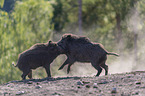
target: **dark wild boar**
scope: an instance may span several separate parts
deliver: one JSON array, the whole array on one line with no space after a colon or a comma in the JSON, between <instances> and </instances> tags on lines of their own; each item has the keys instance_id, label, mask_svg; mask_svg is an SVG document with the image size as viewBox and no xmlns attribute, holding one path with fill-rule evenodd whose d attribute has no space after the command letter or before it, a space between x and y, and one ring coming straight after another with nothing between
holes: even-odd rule
<instances>
[{"instance_id":1,"label":"dark wild boar","mask_svg":"<svg viewBox=\"0 0 145 96\"><path fill-rule=\"evenodd\" d=\"M31 80L32 76L32 70L30 69L35 69L41 66L45 68L46 72L48 77L51 77L50 69L50 65L53 61L61 52L61 47L58 46L57 43L52 42L52 41L47 42L49 43L39 43L34 45L29 49L25 51L20 54L19 53L19 58L17 62L16 67L17 67L24 73L21 76L23 80L25 80L27 75L28 75L28 76Z\"/></svg>"},{"instance_id":2,"label":"dark wild boar","mask_svg":"<svg viewBox=\"0 0 145 96\"><path fill-rule=\"evenodd\" d=\"M108 67L105 63L107 59L107 55L112 55L119 56L119 55L115 53L109 52L103 48L103 45L98 43L94 43L90 42L90 40L88 38L84 37L80 37L75 35L69 34L65 34L59 42L57 43L61 48L65 50L65 53L67 57L67 59L62 65L59 69L59 70L63 69L64 66L68 64L67 73L69 73L71 65L75 63L76 61L81 62L86 62L91 63L91 65L99 72L95 75L98 76L99 76L102 71L102 68L106 69L105 70L105 75L109 74L108 73Z\"/></svg>"}]
</instances>

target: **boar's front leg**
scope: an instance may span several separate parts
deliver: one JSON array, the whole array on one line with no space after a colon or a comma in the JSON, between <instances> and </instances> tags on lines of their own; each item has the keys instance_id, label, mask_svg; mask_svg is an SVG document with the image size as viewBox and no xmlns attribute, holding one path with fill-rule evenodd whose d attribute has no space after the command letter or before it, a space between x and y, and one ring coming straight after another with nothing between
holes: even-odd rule
<instances>
[{"instance_id":1,"label":"boar's front leg","mask_svg":"<svg viewBox=\"0 0 145 96\"><path fill-rule=\"evenodd\" d=\"M48 77L51 77L50 66L50 64L46 64L44 67L46 71Z\"/></svg>"},{"instance_id":2,"label":"boar's front leg","mask_svg":"<svg viewBox=\"0 0 145 96\"><path fill-rule=\"evenodd\" d=\"M61 66L58 70L64 69L63 68L64 66L68 64L69 64L69 59L67 57L67 59Z\"/></svg>"},{"instance_id":3,"label":"boar's front leg","mask_svg":"<svg viewBox=\"0 0 145 96\"><path fill-rule=\"evenodd\" d=\"M64 69L63 68L64 66L68 64L69 64L68 67L67 72L68 74L70 70L70 66L76 61L73 59L71 59L67 58L67 59L61 66L58 70Z\"/></svg>"}]
</instances>

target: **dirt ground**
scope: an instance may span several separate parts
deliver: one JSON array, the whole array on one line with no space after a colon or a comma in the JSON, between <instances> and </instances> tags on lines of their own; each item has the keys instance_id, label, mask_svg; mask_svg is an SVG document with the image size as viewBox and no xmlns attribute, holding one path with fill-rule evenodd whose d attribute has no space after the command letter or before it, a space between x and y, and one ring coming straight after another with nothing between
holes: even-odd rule
<instances>
[{"instance_id":1,"label":"dirt ground","mask_svg":"<svg viewBox=\"0 0 145 96\"><path fill-rule=\"evenodd\" d=\"M145 72L143 71L138 71L134 72L118 74L114 74L105 76L95 77L61 77L53 78L37 79L21 81L11 81L7 83L3 84L0 85L0 96L14 96L18 95L27 96L69 96L145 96Z\"/></svg>"}]
</instances>

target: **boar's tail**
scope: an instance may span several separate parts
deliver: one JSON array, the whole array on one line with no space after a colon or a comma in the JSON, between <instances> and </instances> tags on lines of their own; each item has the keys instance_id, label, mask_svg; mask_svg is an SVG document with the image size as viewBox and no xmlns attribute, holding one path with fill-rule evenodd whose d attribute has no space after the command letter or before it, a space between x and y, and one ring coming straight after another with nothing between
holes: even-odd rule
<instances>
[{"instance_id":1,"label":"boar's tail","mask_svg":"<svg viewBox=\"0 0 145 96\"><path fill-rule=\"evenodd\" d=\"M107 52L107 55L112 55L119 56L119 54L111 52Z\"/></svg>"},{"instance_id":2,"label":"boar's tail","mask_svg":"<svg viewBox=\"0 0 145 96\"><path fill-rule=\"evenodd\" d=\"M16 66L14 62L12 62L12 65L15 67L17 67L17 64Z\"/></svg>"}]
</instances>

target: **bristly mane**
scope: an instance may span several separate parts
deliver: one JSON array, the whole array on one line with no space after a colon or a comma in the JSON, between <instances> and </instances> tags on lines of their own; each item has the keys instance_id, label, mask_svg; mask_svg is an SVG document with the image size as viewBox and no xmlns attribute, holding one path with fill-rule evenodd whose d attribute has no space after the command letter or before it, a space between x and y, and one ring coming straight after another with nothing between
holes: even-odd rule
<instances>
[{"instance_id":1,"label":"bristly mane","mask_svg":"<svg viewBox=\"0 0 145 96\"><path fill-rule=\"evenodd\" d=\"M30 50L34 49L36 50L39 49L37 50L42 49L46 49L48 45L47 43L38 43L34 45L30 48Z\"/></svg>"},{"instance_id":2,"label":"bristly mane","mask_svg":"<svg viewBox=\"0 0 145 96\"><path fill-rule=\"evenodd\" d=\"M69 38L74 41L80 43L91 43L91 40L90 42L89 38L81 36L79 36L72 34L65 34L64 33L63 38L68 38L66 37L71 36Z\"/></svg>"}]
</instances>

